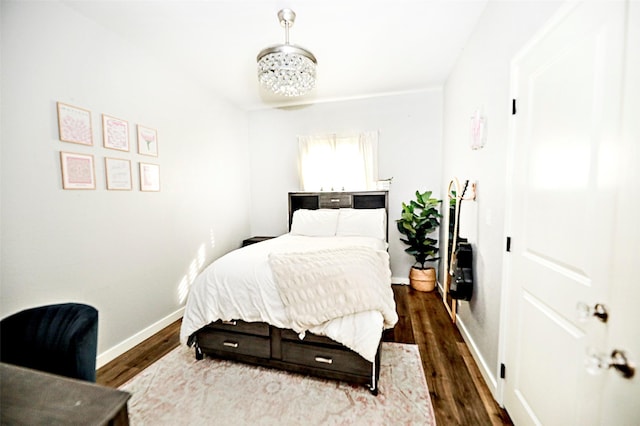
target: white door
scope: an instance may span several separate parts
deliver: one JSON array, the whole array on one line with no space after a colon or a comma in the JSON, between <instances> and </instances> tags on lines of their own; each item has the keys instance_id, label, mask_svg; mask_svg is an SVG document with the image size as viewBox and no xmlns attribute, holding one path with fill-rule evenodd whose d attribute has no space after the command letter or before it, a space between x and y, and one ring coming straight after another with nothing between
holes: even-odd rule
<instances>
[{"instance_id":1,"label":"white door","mask_svg":"<svg viewBox=\"0 0 640 426\"><path fill-rule=\"evenodd\" d=\"M588 374L583 364L588 350L607 353L609 325L590 315L580 321L576 305L593 306L601 303L614 317L618 300L611 299L617 230L637 226L630 215L617 215L618 198L625 190L621 174L621 124L626 17L626 3L614 1L599 1L568 5L542 35L534 40L514 62L512 82L517 103L512 136L513 160L513 178L511 200L511 252L507 257L507 290L504 404L516 425L589 425L601 423L603 392L611 371L595 376Z\"/></svg>"},{"instance_id":2,"label":"white door","mask_svg":"<svg viewBox=\"0 0 640 426\"><path fill-rule=\"evenodd\" d=\"M612 308L609 323L608 341L603 350L606 354L616 349L625 351L628 357L635 360L636 373L632 380L628 380L610 371L606 373L601 419L601 425L634 426L640 425L640 375L638 363L640 359L640 222L640 142L640 2L630 2L628 17L627 55L625 59L625 79L623 99L622 134L624 160L621 166L621 178L625 188L620 195L617 212L614 256L611 301Z\"/></svg>"}]
</instances>

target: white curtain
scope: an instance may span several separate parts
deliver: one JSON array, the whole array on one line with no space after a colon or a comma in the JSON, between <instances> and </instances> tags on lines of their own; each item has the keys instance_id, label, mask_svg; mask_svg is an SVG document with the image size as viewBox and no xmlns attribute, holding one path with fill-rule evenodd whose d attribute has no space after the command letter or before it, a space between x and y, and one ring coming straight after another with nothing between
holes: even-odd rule
<instances>
[{"instance_id":1,"label":"white curtain","mask_svg":"<svg viewBox=\"0 0 640 426\"><path fill-rule=\"evenodd\" d=\"M376 189L376 182L378 178L377 167L378 169L377 154L378 131L372 131L356 134L338 134L303 136L298 136L299 150L299 169L302 191L351 191Z\"/></svg>"}]
</instances>

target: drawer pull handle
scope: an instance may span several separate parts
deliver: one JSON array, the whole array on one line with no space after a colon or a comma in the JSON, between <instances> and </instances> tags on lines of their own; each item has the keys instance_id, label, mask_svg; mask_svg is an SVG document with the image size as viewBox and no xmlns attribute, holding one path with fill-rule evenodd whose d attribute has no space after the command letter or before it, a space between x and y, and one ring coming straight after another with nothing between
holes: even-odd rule
<instances>
[{"instance_id":1,"label":"drawer pull handle","mask_svg":"<svg viewBox=\"0 0 640 426\"><path fill-rule=\"evenodd\" d=\"M340 202L340 199L334 198L329 200L332 202Z\"/></svg>"},{"instance_id":2,"label":"drawer pull handle","mask_svg":"<svg viewBox=\"0 0 640 426\"><path fill-rule=\"evenodd\" d=\"M332 364L333 360L330 358L323 358L325 357L316 356L315 359L316 362L328 364Z\"/></svg>"},{"instance_id":3,"label":"drawer pull handle","mask_svg":"<svg viewBox=\"0 0 640 426\"><path fill-rule=\"evenodd\" d=\"M240 343L234 342L225 341L224 343L223 341L223 346L234 348L238 348L239 344Z\"/></svg>"},{"instance_id":4,"label":"drawer pull handle","mask_svg":"<svg viewBox=\"0 0 640 426\"><path fill-rule=\"evenodd\" d=\"M237 325L237 321L233 320L229 321L222 321L222 324L226 325L235 326Z\"/></svg>"}]
</instances>

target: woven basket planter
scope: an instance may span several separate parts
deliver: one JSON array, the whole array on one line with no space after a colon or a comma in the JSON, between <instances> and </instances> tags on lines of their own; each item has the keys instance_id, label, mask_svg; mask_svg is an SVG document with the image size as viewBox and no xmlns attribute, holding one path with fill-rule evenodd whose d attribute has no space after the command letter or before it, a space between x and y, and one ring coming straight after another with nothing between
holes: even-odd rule
<instances>
[{"instance_id":1,"label":"woven basket planter","mask_svg":"<svg viewBox=\"0 0 640 426\"><path fill-rule=\"evenodd\" d=\"M429 292L435 290L436 280L436 275L435 268L417 269L419 268L412 267L409 275L411 287L418 291Z\"/></svg>"}]
</instances>

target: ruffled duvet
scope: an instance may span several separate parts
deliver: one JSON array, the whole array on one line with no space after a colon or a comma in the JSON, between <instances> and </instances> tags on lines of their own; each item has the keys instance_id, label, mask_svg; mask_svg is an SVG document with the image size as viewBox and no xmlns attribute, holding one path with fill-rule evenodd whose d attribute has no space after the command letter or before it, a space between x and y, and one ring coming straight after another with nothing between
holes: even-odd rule
<instances>
[{"instance_id":1,"label":"ruffled duvet","mask_svg":"<svg viewBox=\"0 0 640 426\"><path fill-rule=\"evenodd\" d=\"M391 286L390 273L385 243L377 239L362 237L309 237L286 234L280 237L242 248L231 252L213 262L198 276L192 285L182 321L181 342L186 344L193 333L213 321L239 319L249 322L256 321L265 322L277 327L293 329L299 332L307 330L315 334L324 335L352 349L369 361L374 361L383 329L393 327L397 319ZM296 256L296 262L302 261L304 251L317 257L318 252L343 251L343 255L353 249L363 252L375 252L373 256L377 259L375 280L351 282L349 276L358 276L356 266L350 267L348 261L339 261L340 265L331 267L345 270L341 284L345 289L356 288L359 296L355 298L355 306L350 310L344 303L333 310L338 317L317 315L318 320L302 324L296 318L291 316L291 307L285 307L281 292L282 277L276 282L269 260L270 253L280 260ZM322 272L316 285L309 282L305 284L315 292L322 291L322 281L327 282L327 274ZM373 286L369 291L363 286L372 281ZM337 292L335 281L330 291ZM361 297L369 292L372 297ZM362 303L358 299L367 299Z\"/></svg>"}]
</instances>

